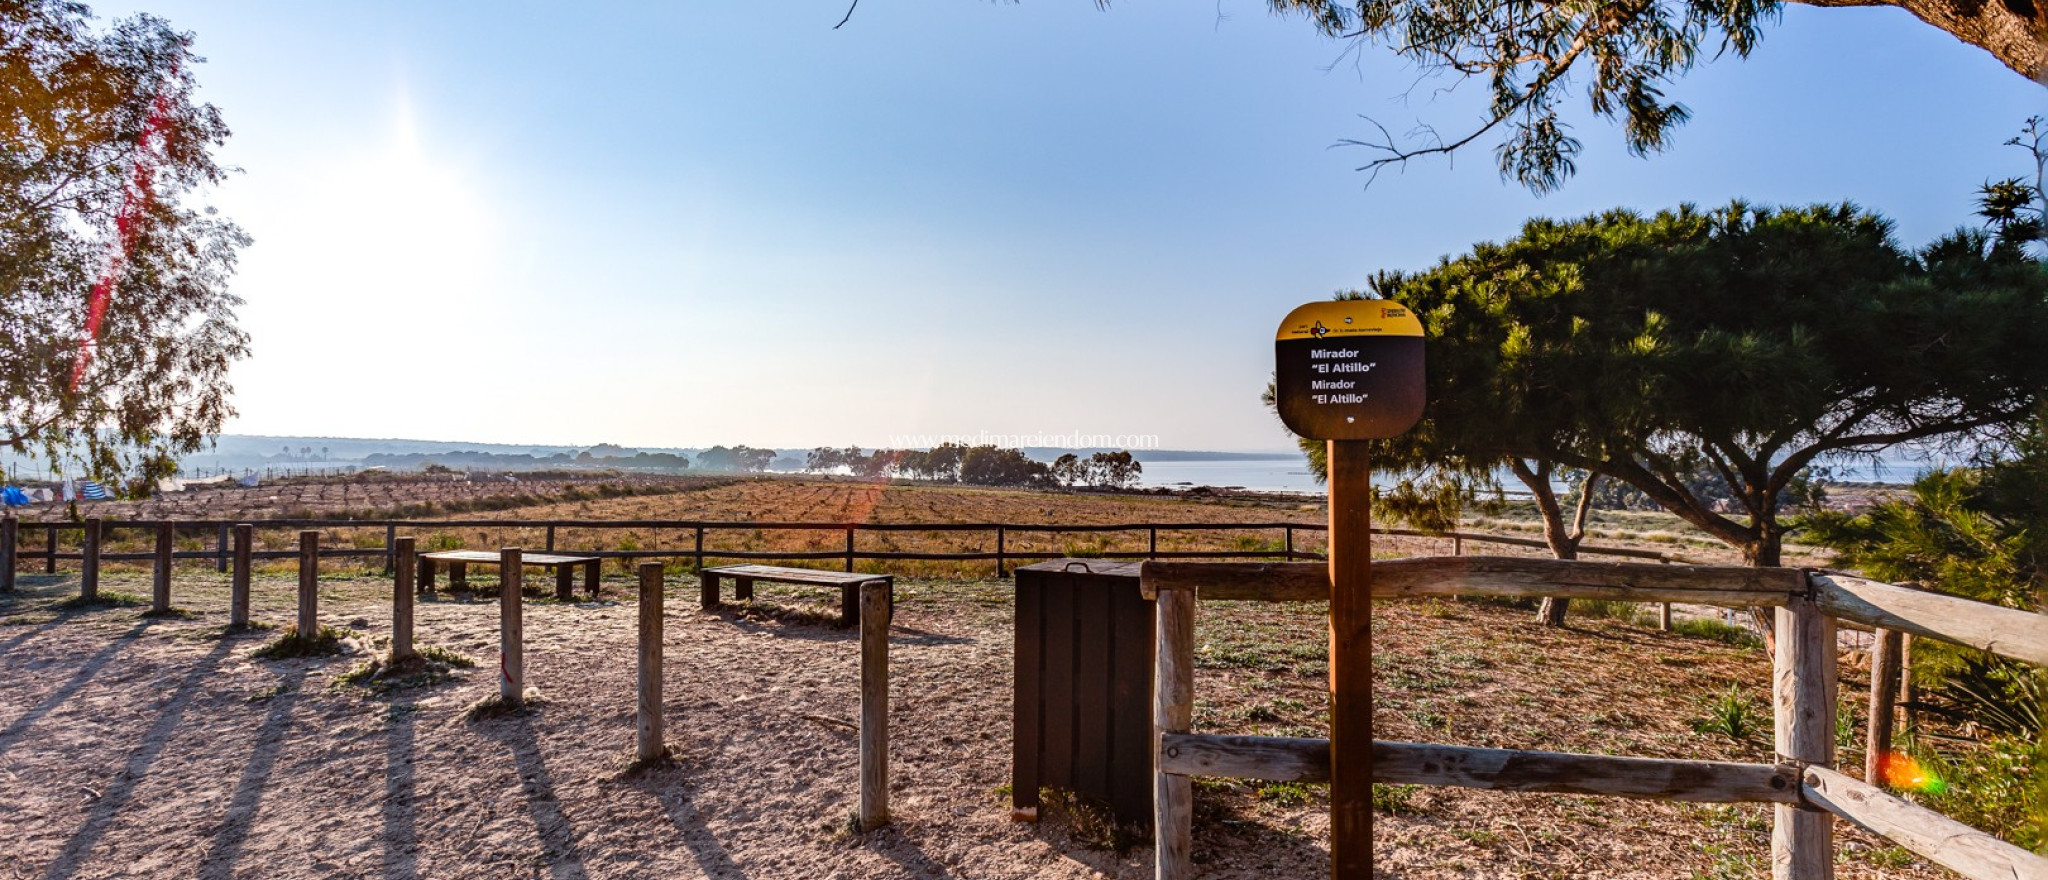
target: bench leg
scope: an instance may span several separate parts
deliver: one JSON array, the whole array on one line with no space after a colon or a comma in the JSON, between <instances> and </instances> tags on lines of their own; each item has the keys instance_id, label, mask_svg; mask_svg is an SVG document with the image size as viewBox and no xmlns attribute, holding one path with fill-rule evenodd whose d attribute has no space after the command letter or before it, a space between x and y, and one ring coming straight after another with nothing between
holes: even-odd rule
<instances>
[{"instance_id":1,"label":"bench leg","mask_svg":"<svg viewBox=\"0 0 2048 880\"><path fill-rule=\"evenodd\" d=\"M715 611L720 605L719 590L719 575L711 573L700 573L700 605L703 611Z\"/></svg>"},{"instance_id":2,"label":"bench leg","mask_svg":"<svg viewBox=\"0 0 2048 880\"><path fill-rule=\"evenodd\" d=\"M448 574L451 591L458 592L469 592L469 587L466 574L467 562L450 562L448 566Z\"/></svg>"},{"instance_id":3,"label":"bench leg","mask_svg":"<svg viewBox=\"0 0 2048 880\"><path fill-rule=\"evenodd\" d=\"M572 600L574 584L574 565L561 564L555 566L556 582L556 600L566 602Z\"/></svg>"},{"instance_id":4,"label":"bench leg","mask_svg":"<svg viewBox=\"0 0 2048 880\"><path fill-rule=\"evenodd\" d=\"M431 558L418 558L417 585L420 593L432 593L434 589L435 573L437 561Z\"/></svg>"},{"instance_id":5,"label":"bench leg","mask_svg":"<svg viewBox=\"0 0 2048 880\"><path fill-rule=\"evenodd\" d=\"M840 626L851 626L858 623L860 606L859 599L859 590L862 584L847 584L842 586ZM887 605L893 619L894 601L893 577L877 579L887 587ZM864 582L873 583L877 581Z\"/></svg>"},{"instance_id":6,"label":"bench leg","mask_svg":"<svg viewBox=\"0 0 2048 880\"><path fill-rule=\"evenodd\" d=\"M749 601L754 598L753 585L753 578L734 577L734 593L737 601Z\"/></svg>"}]
</instances>

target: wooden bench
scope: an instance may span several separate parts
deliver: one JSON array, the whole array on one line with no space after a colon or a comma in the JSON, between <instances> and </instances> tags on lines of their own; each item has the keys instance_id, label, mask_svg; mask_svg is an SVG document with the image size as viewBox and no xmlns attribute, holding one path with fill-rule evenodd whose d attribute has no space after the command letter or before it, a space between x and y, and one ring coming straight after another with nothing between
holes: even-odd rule
<instances>
[{"instance_id":1,"label":"wooden bench","mask_svg":"<svg viewBox=\"0 0 2048 880\"><path fill-rule=\"evenodd\" d=\"M889 585L890 606L893 610L893 576L747 564L705 568L700 573L700 599L703 610L716 610L720 605L720 578L731 578L734 583L734 595L737 600L750 600L753 596L753 584L758 581L817 586L839 587L841 595L839 626L852 626L859 621L859 589L862 584L879 582Z\"/></svg>"},{"instance_id":2,"label":"wooden bench","mask_svg":"<svg viewBox=\"0 0 2048 880\"><path fill-rule=\"evenodd\" d=\"M501 553L473 550L421 552L417 569L418 590L423 593L433 591L437 563L446 563L451 590L464 591L468 589L466 571L469 564L502 564ZM589 597L594 600L598 596L601 559L597 558L537 553L522 553L522 564L554 569L556 574L556 599L567 601L572 597L574 571L580 565L585 573L585 584Z\"/></svg>"}]
</instances>

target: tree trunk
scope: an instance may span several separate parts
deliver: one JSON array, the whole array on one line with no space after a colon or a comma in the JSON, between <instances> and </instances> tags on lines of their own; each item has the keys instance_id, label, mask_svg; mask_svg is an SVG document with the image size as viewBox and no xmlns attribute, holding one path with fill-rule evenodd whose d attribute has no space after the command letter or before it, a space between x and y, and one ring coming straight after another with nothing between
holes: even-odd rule
<instances>
[{"instance_id":1,"label":"tree trunk","mask_svg":"<svg viewBox=\"0 0 2048 880\"><path fill-rule=\"evenodd\" d=\"M1751 567L1777 567L1781 565L1782 547L1782 531L1775 528L1775 523L1765 523L1758 530L1759 536L1743 546L1744 564ZM1750 612L1770 656L1776 656L1777 650L1772 617L1761 608L1751 608Z\"/></svg>"},{"instance_id":2,"label":"tree trunk","mask_svg":"<svg viewBox=\"0 0 2048 880\"><path fill-rule=\"evenodd\" d=\"M1544 523L1545 539L1556 559L1575 559L1578 543L1583 537L1583 511L1576 531L1568 529L1560 502L1549 482L1551 468L1547 465L1535 469L1516 459L1511 468L1529 488ZM1540 624L1557 627L1564 626L1570 602L1569 598L1547 597L1542 599L1536 617ZM1587 486L1583 491L1590 495L1591 487Z\"/></svg>"}]
</instances>

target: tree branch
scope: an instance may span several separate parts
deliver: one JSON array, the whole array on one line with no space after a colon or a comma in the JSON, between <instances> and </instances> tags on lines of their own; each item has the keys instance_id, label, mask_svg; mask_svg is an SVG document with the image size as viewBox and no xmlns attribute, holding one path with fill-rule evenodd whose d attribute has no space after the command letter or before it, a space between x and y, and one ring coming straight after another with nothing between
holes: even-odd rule
<instances>
[{"instance_id":1,"label":"tree branch","mask_svg":"<svg viewBox=\"0 0 2048 880\"><path fill-rule=\"evenodd\" d=\"M1963 2L1956 0L1790 0L1801 5L1823 8L1887 6L1903 9L1928 24L1987 52L2011 70L2038 82L2048 69L2048 6L2039 3ZM2032 11L2032 17L2024 16L2016 9Z\"/></svg>"}]
</instances>

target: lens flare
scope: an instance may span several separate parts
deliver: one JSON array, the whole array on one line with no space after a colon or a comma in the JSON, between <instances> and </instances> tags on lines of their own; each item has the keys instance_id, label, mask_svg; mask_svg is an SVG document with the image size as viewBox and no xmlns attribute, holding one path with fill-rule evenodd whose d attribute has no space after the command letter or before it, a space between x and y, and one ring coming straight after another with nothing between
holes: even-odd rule
<instances>
[{"instance_id":1,"label":"lens flare","mask_svg":"<svg viewBox=\"0 0 2048 880\"><path fill-rule=\"evenodd\" d=\"M89 294L88 308L71 379L71 391L76 394L89 367L99 339L101 327L116 283L125 270L128 257L141 230L142 214L154 196L153 177L160 150L151 148L171 115L172 87L176 84L179 68L174 64L152 102L150 113L135 146L136 157L116 220L116 236L111 244L107 263Z\"/></svg>"},{"instance_id":2,"label":"lens flare","mask_svg":"<svg viewBox=\"0 0 2048 880\"><path fill-rule=\"evenodd\" d=\"M1880 774L1883 783L1896 789L1938 795L1947 789L1946 782L1911 756L1901 752L1892 751L1885 754L1880 761Z\"/></svg>"}]
</instances>

